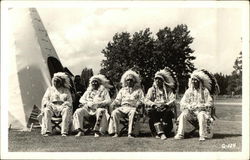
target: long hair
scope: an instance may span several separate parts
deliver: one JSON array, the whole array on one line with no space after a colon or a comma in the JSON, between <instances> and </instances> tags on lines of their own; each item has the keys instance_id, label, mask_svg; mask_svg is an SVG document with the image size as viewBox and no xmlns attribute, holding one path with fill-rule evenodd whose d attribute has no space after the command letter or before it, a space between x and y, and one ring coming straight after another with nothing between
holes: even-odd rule
<instances>
[{"instance_id":1,"label":"long hair","mask_svg":"<svg viewBox=\"0 0 250 160\"><path fill-rule=\"evenodd\" d=\"M165 69L160 70L155 73L155 78L158 77L162 79L163 81L164 86L167 87L171 88L175 94L176 92L177 94L179 85L176 73L174 71L167 67L163 68ZM155 86L155 81L154 84Z\"/></svg>"},{"instance_id":2,"label":"long hair","mask_svg":"<svg viewBox=\"0 0 250 160\"><path fill-rule=\"evenodd\" d=\"M96 75L95 75L91 77L89 81L89 85L88 90L92 90L93 89L91 84L93 80L97 80L100 84L100 87L102 87L102 86L108 90L111 88L112 88L112 87L109 82L109 81L104 75L100 74Z\"/></svg>"},{"instance_id":3,"label":"long hair","mask_svg":"<svg viewBox=\"0 0 250 160\"><path fill-rule=\"evenodd\" d=\"M127 86L126 79L129 75L133 76L133 77L135 81L134 87L137 87L135 88L140 87L141 87L141 80L139 74L138 74L134 71L130 69L131 70L127 70L122 76L121 79L120 83L121 81L122 87L126 87Z\"/></svg>"},{"instance_id":4,"label":"long hair","mask_svg":"<svg viewBox=\"0 0 250 160\"><path fill-rule=\"evenodd\" d=\"M202 69L203 70L196 70L192 73L190 78L189 79L189 88L193 89L193 85L191 81L191 80L195 78L199 80L200 82L200 88L204 87L207 88L210 93L210 94L215 95L219 93L220 91L217 81L213 75L214 74L212 74L206 70Z\"/></svg>"},{"instance_id":5,"label":"long hair","mask_svg":"<svg viewBox=\"0 0 250 160\"><path fill-rule=\"evenodd\" d=\"M55 80L57 79L61 80L63 87L70 89L71 85L70 84L70 80L68 76L63 72L58 72L56 73L55 73L52 79L52 86L55 86Z\"/></svg>"}]
</instances>

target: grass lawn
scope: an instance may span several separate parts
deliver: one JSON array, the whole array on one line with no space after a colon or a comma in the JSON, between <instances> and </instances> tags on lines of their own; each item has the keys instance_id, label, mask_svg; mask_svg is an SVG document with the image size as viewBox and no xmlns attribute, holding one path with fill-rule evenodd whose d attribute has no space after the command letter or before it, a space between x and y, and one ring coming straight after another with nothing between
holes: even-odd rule
<instances>
[{"instance_id":1,"label":"grass lawn","mask_svg":"<svg viewBox=\"0 0 250 160\"><path fill-rule=\"evenodd\" d=\"M171 137L164 141L150 137L148 124L144 123L142 129L142 137L132 138L125 137L113 138L108 136L95 138L91 135L76 138L72 135L67 137L61 137L60 135L56 135L49 137L44 137L40 135L40 131L36 129L31 132L23 132L12 130L9 133L9 151L12 152L135 152L139 151L146 152L195 152L199 151L208 152L218 152L222 151L229 152L234 152L241 151L242 141L242 136L241 119L242 109L241 105L232 105L218 104L216 111L218 118L214 130L214 138L203 142L199 142L197 137L189 138L181 140L175 140Z\"/></svg>"}]
</instances>

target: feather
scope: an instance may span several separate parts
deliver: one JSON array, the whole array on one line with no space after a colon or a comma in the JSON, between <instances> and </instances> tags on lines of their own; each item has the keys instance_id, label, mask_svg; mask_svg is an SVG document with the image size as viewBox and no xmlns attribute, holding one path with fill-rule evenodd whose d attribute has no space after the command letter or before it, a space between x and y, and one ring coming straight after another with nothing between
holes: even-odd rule
<instances>
[{"instance_id":1,"label":"feather","mask_svg":"<svg viewBox=\"0 0 250 160\"><path fill-rule=\"evenodd\" d=\"M220 91L217 81L213 74L204 69L200 70L202 71L206 74L208 75L208 76L211 80L211 88L210 93L213 94L218 94Z\"/></svg>"},{"instance_id":2,"label":"feather","mask_svg":"<svg viewBox=\"0 0 250 160\"><path fill-rule=\"evenodd\" d=\"M68 75L63 72L58 72L54 74L52 80L52 85L54 86L55 81L54 83L55 79L64 79L65 81L64 82L64 86L69 89L70 89L71 85L70 84L70 80L68 76L66 76Z\"/></svg>"},{"instance_id":3,"label":"feather","mask_svg":"<svg viewBox=\"0 0 250 160\"><path fill-rule=\"evenodd\" d=\"M174 83L173 90L176 92L178 92L179 86L178 80L176 72L175 72L171 69L169 67L165 67L165 70L169 70L167 71L170 72L172 79L173 77Z\"/></svg>"},{"instance_id":4,"label":"feather","mask_svg":"<svg viewBox=\"0 0 250 160\"><path fill-rule=\"evenodd\" d=\"M135 79L136 83L135 81L135 87L140 87L141 85L141 80L139 74L138 74L134 71L130 69L128 70L122 75L121 80L122 87L125 87L126 83L125 81L126 81L127 76L132 75Z\"/></svg>"},{"instance_id":5,"label":"feather","mask_svg":"<svg viewBox=\"0 0 250 160\"><path fill-rule=\"evenodd\" d=\"M102 85L107 89L113 88L112 87L109 82L109 81L104 75L100 74L97 75L95 75L90 78L89 83L90 84L91 84L93 80L97 80L101 83L99 84ZM90 86L91 88L91 85Z\"/></svg>"},{"instance_id":6,"label":"feather","mask_svg":"<svg viewBox=\"0 0 250 160\"><path fill-rule=\"evenodd\" d=\"M179 85L177 77L175 72L169 68L167 67L165 67L165 68L157 72L156 71L155 77L159 77L163 78L165 84L171 88L172 88L174 93L176 93L178 90Z\"/></svg>"},{"instance_id":7,"label":"feather","mask_svg":"<svg viewBox=\"0 0 250 160\"><path fill-rule=\"evenodd\" d=\"M200 69L202 70L196 70L191 74L191 78L189 80L189 88L191 85L191 79L193 78L197 78L202 81L203 87L207 88L212 95L220 93L219 92L219 87L216 79L213 74L204 69Z\"/></svg>"}]
</instances>

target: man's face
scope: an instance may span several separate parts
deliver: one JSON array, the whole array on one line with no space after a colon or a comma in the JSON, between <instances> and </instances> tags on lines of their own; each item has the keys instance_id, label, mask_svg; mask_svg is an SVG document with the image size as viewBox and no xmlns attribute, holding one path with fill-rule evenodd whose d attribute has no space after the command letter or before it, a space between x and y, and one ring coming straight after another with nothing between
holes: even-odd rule
<instances>
[{"instance_id":1,"label":"man's face","mask_svg":"<svg viewBox=\"0 0 250 160\"><path fill-rule=\"evenodd\" d=\"M199 80L197 79L192 79L191 82L192 82L195 89L198 89L200 84L199 85Z\"/></svg>"},{"instance_id":2,"label":"man's face","mask_svg":"<svg viewBox=\"0 0 250 160\"><path fill-rule=\"evenodd\" d=\"M91 84L93 88L93 89L97 90L98 89L100 85L98 81L97 80L93 80L91 83Z\"/></svg>"},{"instance_id":3,"label":"man's face","mask_svg":"<svg viewBox=\"0 0 250 160\"><path fill-rule=\"evenodd\" d=\"M163 85L163 80L161 78L157 77L155 78L155 82L158 87L162 87Z\"/></svg>"},{"instance_id":4,"label":"man's face","mask_svg":"<svg viewBox=\"0 0 250 160\"><path fill-rule=\"evenodd\" d=\"M62 83L60 79L55 79L54 82L55 87L58 88L62 86Z\"/></svg>"},{"instance_id":5,"label":"man's face","mask_svg":"<svg viewBox=\"0 0 250 160\"><path fill-rule=\"evenodd\" d=\"M135 82L133 78L130 77L126 79L127 86L129 87L133 87Z\"/></svg>"}]
</instances>

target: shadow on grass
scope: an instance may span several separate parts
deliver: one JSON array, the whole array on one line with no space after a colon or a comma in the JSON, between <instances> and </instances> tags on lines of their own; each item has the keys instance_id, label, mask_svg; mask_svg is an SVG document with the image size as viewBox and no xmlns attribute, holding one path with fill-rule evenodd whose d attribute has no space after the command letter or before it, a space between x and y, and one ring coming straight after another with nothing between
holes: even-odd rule
<instances>
[{"instance_id":1,"label":"shadow on grass","mask_svg":"<svg viewBox=\"0 0 250 160\"><path fill-rule=\"evenodd\" d=\"M231 137L240 137L243 135L239 134L231 134L219 133L215 133L213 137L213 139L221 139Z\"/></svg>"},{"instance_id":2,"label":"shadow on grass","mask_svg":"<svg viewBox=\"0 0 250 160\"><path fill-rule=\"evenodd\" d=\"M213 139L222 139L232 137L240 137L243 135L239 134L234 134L220 133L214 133L212 140ZM199 137L199 133L197 132L192 133L194 134L186 134L185 137L188 138Z\"/></svg>"},{"instance_id":3,"label":"shadow on grass","mask_svg":"<svg viewBox=\"0 0 250 160\"><path fill-rule=\"evenodd\" d=\"M137 136L139 137L143 137L141 138L148 137L153 137L151 133L149 132L143 132L145 133L141 133ZM175 136L174 132L169 133L171 134L165 135L169 138L170 137L174 137Z\"/></svg>"},{"instance_id":4,"label":"shadow on grass","mask_svg":"<svg viewBox=\"0 0 250 160\"><path fill-rule=\"evenodd\" d=\"M137 136L140 137L152 137L151 133L141 133Z\"/></svg>"}]
</instances>

